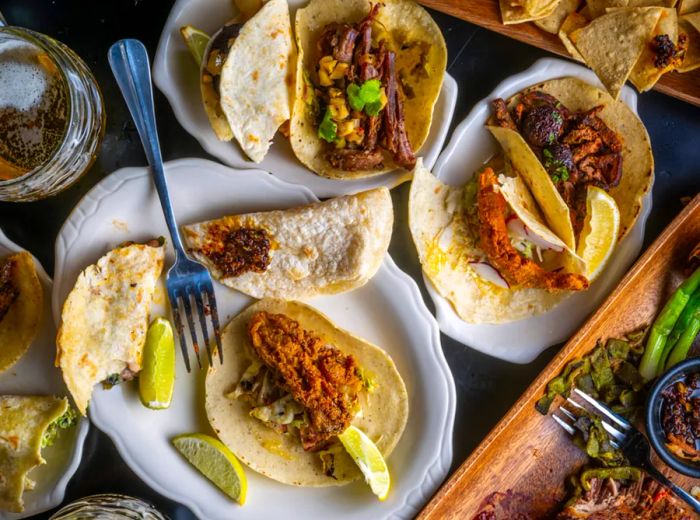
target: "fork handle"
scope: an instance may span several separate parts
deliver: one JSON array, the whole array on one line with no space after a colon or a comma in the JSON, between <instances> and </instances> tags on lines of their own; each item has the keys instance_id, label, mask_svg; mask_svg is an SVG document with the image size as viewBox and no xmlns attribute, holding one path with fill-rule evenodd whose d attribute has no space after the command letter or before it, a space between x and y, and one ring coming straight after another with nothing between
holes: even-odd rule
<instances>
[{"instance_id":1,"label":"fork handle","mask_svg":"<svg viewBox=\"0 0 700 520\"><path fill-rule=\"evenodd\" d=\"M682 488L676 485L655 467L650 462L642 467L643 470L649 474L656 480L673 491L673 493L690 505L696 513L700 513L700 501L699 501L689 493Z\"/></svg>"},{"instance_id":2,"label":"fork handle","mask_svg":"<svg viewBox=\"0 0 700 520\"><path fill-rule=\"evenodd\" d=\"M122 39L113 44L108 51L108 57L111 68L133 119L141 140L148 162L152 168L153 179L160 201L165 218L177 256L185 256L181 239L169 195L158 137L155 116L149 59L146 48L140 41L133 39Z\"/></svg>"}]
</instances>

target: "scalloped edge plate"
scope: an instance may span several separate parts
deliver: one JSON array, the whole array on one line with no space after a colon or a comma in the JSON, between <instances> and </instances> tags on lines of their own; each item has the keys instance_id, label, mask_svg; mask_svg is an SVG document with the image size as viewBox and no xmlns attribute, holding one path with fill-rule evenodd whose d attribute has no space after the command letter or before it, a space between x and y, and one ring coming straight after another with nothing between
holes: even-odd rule
<instances>
[{"instance_id":1,"label":"scalloped edge plate","mask_svg":"<svg viewBox=\"0 0 700 520\"><path fill-rule=\"evenodd\" d=\"M548 347L562 342L570 337L616 285L640 253L643 242L645 225L652 204L651 187L642 200L642 208L635 224L613 253L605 270L586 292L572 295L548 312L531 318L500 324L470 324L459 318L449 301L439 295L427 276L422 276L436 308L436 317L442 332L461 343L491 356L515 363L529 363ZM503 81L487 97L476 104L466 119L457 126L448 145L438 159L432 174L447 184L460 185L466 182L473 174L498 148L484 125L490 113L489 101L497 97L506 98L531 85L550 79L567 76L576 77L603 88L593 72L579 65L557 59L545 58L539 60L530 68ZM626 85L619 98L637 115L637 95Z\"/></svg>"},{"instance_id":2,"label":"scalloped edge plate","mask_svg":"<svg viewBox=\"0 0 700 520\"><path fill-rule=\"evenodd\" d=\"M156 492L188 506L197 516L213 520L227 518L272 518L289 513L289 505L306 518L359 519L363 518L412 517L434 493L449 471L452 457L452 433L456 401L454 382L441 348L437 323L424 305L416 283L397 268L388 254L377 275L364 287L339 295L315 298L309 302L331 317L337 324L385 347L396 363L408 387L411 411L408 426L389 462L395 483L386 502L379 502L361 481L339 488L316 489L287 487L248 470L249 494L244 509L228 499L177 454L168 441L175 435L192 431L211 432L203 410L203 373L186 374L179 354L173 405L165 411L150 411L140 404L134 384L123 384L109 391L96 388L90 410L92 422L111 437L125 462ZM62 227L56 242L56 281L53 293L54 319L59 320L61 304L81 269L125 239L139 240L167 234L158 201L147 168L124 168L103 179L78 204ZM297 206L317 200L308 188L288 184L260 170L236 170L202 159L184 159L166 163L166 174L179 222L183 224L231 213ZM224 324L253 300L215 282L219 312ZM155 315L165 313L165 293L162 287L155 292ZM172 263L173 253L169 249L166 264Z\"/></svg>"},{"instance_id":3,"label":"scalloped edge plate","mask_svg":"<svg viewBox=\"0 0 700 520\"><path fill-rule=\"evenodd\" d=\"M184 129L199 141L204 150L224 163L237 168L266 170L288 182L307 186L319 199L356 192L379 186L394 187L410 179L410 173L402 170L368 178L350 181L333 180L316 175L302 165L294 155L288 141L278 133L273 144L264 160L258 164L251 161L244 155L236 142L223 142L218 140L210 126L202 105L198 79L198 70L179 32L181 26L190 24L212 34L235 14L232 0L177 0L169 15L160 38L153 66L153 81L169 101L176 118ZM456 81L446 72L441 93L434 108L433 121L428 138L417 155L422 156L427 167L432 167L443 147L454 113L458 90ZM298 7L305 4L305 0L289 0L292 16Z\"/></svg>"},{"instance_id":4,"label":"scalloped edge plate","mask_svg":"<svg viewBox=\"0 0 700 520\"><path fill-rule=\"evenodd\" d=\"M16 393L23 395L69 395L59 372L54 366L56 329L51 318L50 299L52 288L52 281L38 260L33 257L40 282L44 291L44 307L41 325L36 338L28 351L19 362L5 372L0 373L0 394ZM0 513L0 520L16 520L40 514L59 505L63 501L67 485L77 470L82 458L84 441L89 429L89 421L83 419L77 426L60 436L54 446L42 449L42 455L48 463L32 470L29 475L37 481L37 487L32 491L24 491L25 512L21 513ZM0 257L25 250L10 240L0 228ZM40 373L45 373L49 376L39 381L34 378ZM63 467L62 471L57 468L60 463Z\"/></svg>"}]
</instances>

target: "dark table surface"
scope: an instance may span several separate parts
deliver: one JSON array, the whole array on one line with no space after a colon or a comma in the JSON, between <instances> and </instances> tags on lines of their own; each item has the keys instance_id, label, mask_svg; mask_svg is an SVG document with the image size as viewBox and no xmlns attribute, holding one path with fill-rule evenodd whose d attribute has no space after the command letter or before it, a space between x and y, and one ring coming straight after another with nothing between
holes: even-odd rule
<instances>
[{"instance_id":1,"label":"dark table surface","mask_svg":"<svg viewBox=\"0 0 700 520\"><path fill-rule=\"evenodd\" d=\"M0 226L10 238L36 255L49 273L53 271L55 237L67 215L84 194L102 178L121 167L146 164L139 140L107 63L107 49L116 40L128 37L142 40L153 57L165 20L173 3L162 0L0 0L0 10L11 23L48 34L72 47L91 67L103 92L107 114L107 128L100 154L90 171L70 189L49 200L22 204L0 203ZM454 375L457 392L457 409L453 440L454 444L453 471L461 464L556 353L559 347L550 348L529 365L517 365L494 359L468 348L442 335L443 350ZM653 190L653 207L646 228L645 247L649 245L682 208L681 198L700 192L700 109L654 92L644 94L639 101L639 112L651 136L656 164L656 178ZM502 80L525 69L547 53L439 13L432 13L444 32L449 51L448 70L459 83L459 93L452 129L467 115L475 103L486 96ZM151 502L173 519L187 519L195 517L187 508L160 496L146 485L123 463L110 439L93 426L86 441L82 463L67 489L66 502L94 493L115 492L141 497ZM209 157L193 137L183 130L176 120L165 97L156 90L155 102L164 160L186 157ZM396 221L390 252L400 267L422 283L420 268L411 244L406 219L408 185L393 190ZM432 309L432 303L423 289L427 305Z\"/></svg>"}]
</instances>

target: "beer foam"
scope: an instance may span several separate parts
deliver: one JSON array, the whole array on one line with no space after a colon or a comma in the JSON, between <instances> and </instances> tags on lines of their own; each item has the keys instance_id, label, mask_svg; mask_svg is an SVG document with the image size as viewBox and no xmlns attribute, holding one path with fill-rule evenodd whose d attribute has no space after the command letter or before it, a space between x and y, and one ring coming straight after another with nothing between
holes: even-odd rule
<instances>
[{"instance_id":1,"label":"beer foam","mask_svg":"<svg viewBox=\"0 0 700 520\"><path fill-rule=\"evenodd\" d=\"M11 41L0 46L0 108L15 108L16 110L27 111L33 108L37 108L49 86L51 79L43 68L35 61L39 50L36 46L25 42Z\"/></svg>"}]
</instances>

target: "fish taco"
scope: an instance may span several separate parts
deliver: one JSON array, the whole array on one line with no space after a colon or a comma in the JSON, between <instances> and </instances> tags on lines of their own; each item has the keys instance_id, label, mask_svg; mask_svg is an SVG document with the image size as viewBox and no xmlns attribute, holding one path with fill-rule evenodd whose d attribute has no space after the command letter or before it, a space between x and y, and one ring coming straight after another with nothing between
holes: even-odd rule
<instances>
[{"instance_id":1,"label":"fish taco","mask_svg":"<svg viewBox=\"0 0 700 520\"><path fill-rule=\"evenodd\" d=\"M301 303L264 299L248 307L228 324L222 334L224 365L211 367L206 377L206 412L214 431L241 461L265 476L286 484L316 487L342 485L361 477L359 468L337 438L351 425L361 429L375 444L385 458L391 453L402 435L408 416L408 397L404 383L391 358L379 348L337 327L327 318L312 308Z\"/></svg>"},{"instance_id":2,"label":"fish taco","mask_svg":"<svg viewBox=\"0 0 700 520\"><path fill-rule=\"evenodd\" d=\"M309 169L322 176L339 179L352 179L380 174L400 167L411 170L415 164L416 154L428 135L435 103L440 92L446 67L446 46L439 27L424 9L411 0L386 0L378 4L365 0L311 0L308 6L297 11L295 24L298 52L295 98L290 127L290 139L295 154Z\"/></svg>"}]
</instances>

